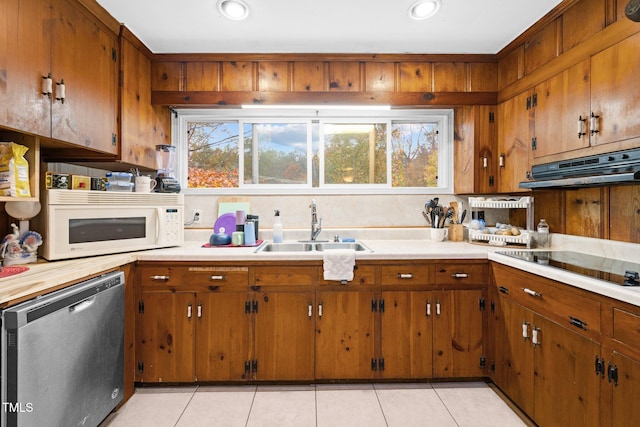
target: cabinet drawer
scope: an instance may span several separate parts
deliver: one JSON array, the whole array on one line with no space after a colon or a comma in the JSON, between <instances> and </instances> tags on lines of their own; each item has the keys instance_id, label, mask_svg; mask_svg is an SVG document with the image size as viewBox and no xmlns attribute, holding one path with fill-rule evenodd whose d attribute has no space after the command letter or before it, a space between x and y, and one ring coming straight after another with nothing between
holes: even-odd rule
<instances>
[{"instance_id":1,"label":"cabinet drawer","mask_svg":"<svg viewBox=\"0 0 640 427\"><path fill-rule=\"evenodd\" d=\"M187 269L183 267L157 266L150 267L140 266L137 267L139 280L142 286L178 286L186 283L187 273Z\"/></svg>"},{"instance_id":2,"label":"cabinet drawer","mask_svg":"<svg viewBox=\"0 0 640 427\"><path fill-rule=\"evenodd\" d=\"M497 288L501 295L511 299L519 304L563 325L571 325L579 330L600 332L600 302L594 299L589 298L568 285L557 282L532 274L521 272L517 270L494 265L494 274Z\"/></svg>"},{"instance_id":3,"label":"cabinet drawer","mask_svg":"<svg viewBox=\"0 0 640 427\"><path fill-rule=\"evenodd\" d=\"M375 266L368 265L364 266L358 266L356 263L356 267L354 271L354 277L352 281L348 282L348 284L361 285L373 285L375 281ZM318 274L319 280L319 284L324 285L334 285L341 283L337 281L327 281L323 279L323 268L319 266Z\"/></svg>"},{"instance_id":4,"label":"cabinet drawer","mask_svg":"<svg viewBox=\"0 0 640 427\"><path fill-rule=\"evenodd\" d=\"M399 264L397 265L386 265L381 267L381 281L383 285L410 284L427 284L429 281L429 268L425 265L403 264Z\"/></svg>"},{"instance_id":5,"label":"cabinet drawer","mask_svg":"<svg viewBox=\"0 0 640 427\"><path fill-rule=\"evenodd\" d=\"M483 284L487 283L488 271L488 264L483 264L454 263L450 264L437 264L435 268L435 284L458 284L462 283L477 284Z\"/></svg>"},{"instance_id":6,"label":"cabinet drawer","mask_svg":"<svg viewBox=\"0 0 640 427\"><path fill-rule=\"evenodd\" d=\"M317 270L315 267L307 266L265 266L263 267L255 267L255 285L260 286L302 285L313 285Z\"/></svg>"},{"instance_id":7,"label":"cabinet drawer","mask_svg":"<svg viewBox=\"0 0 640 427\"><path fill-rule=\"evenodd\" d=\"M613 310L613 338L616 340L633 347L640 349L640 316L615 308Z\"/></svg>"},{"instance_id":8,"label":"cabinet drawer","mask_svg":"<svg viewBox=\"0 0 640 427\"><path fill-rule=\"evenodd\" d=\"M189 283L192 285L219 286L248 286L248 267L226 267L222 266L210 267L189 267Z\"/></svg>"}]
</instances>

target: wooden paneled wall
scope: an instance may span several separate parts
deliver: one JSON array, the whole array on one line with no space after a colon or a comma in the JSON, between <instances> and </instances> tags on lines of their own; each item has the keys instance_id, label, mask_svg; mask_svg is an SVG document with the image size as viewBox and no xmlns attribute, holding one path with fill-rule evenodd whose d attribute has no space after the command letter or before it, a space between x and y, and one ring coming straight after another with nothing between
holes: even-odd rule
<instances>
[{"instance_id":1,"label":"wooden paneled wall","mask_svg":"<svg viewBox=\"0 0 640 427\"><path fill-rule=\"evenodd\" d=\"M497 81L497 60L495 55L355 55L275 54L271 55L231 54L210 54L206 55L156 55L152 65L152 102L157 105L178 106L204 106L253 104L321 104L325 103L384 104L399 106L439 105L483 105L496 103Z\"/></svg>"}]
</instances>

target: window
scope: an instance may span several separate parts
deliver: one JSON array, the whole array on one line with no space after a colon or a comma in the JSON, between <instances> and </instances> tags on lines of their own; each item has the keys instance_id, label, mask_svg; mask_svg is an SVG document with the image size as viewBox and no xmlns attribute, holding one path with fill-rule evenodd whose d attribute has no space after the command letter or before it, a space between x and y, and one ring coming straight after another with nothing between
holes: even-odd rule
<instances>
[{"instance_id":1,"label":"window","mask_svg":"<svg viewBox=\"0 0 640 427\"><path fill-rule=\"evenodd\" d=\"M178 110L174 122L174 143L178 148L177 175L186 193L210 192L235 194L298 193L424 193L426 189L431 193L452 193L453 158L452 133L453 110L392 110L388 111L267 109L261 110L229 109L217 110Z\"/></svg>"}]
</instances>

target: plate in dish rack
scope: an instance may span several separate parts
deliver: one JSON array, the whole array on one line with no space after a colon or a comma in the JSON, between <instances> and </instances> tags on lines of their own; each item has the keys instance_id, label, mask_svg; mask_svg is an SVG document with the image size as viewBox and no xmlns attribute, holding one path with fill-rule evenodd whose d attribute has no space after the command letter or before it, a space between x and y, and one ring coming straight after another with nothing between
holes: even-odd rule
<instances>
[{"instance_id":1,"label":"plate in dish rack","mask_svg":"<svg viewBox=\"0 0 640 427\"><path fill-rule=\"evenodd\" d=\"M219 216L214 225L214 233L222 233L226 234L230 236L234 232L236 231L236 218L235 213L226 213Z\"/></svg>"}]
</instances>

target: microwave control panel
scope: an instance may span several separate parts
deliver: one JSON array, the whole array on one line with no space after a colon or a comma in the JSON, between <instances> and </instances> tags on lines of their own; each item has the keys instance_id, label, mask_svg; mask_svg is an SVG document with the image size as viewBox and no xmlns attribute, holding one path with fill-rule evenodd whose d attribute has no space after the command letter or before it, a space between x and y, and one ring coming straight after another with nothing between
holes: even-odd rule
<instances>
[{"instance_id":1,"label":"microwave control panel","mask_svg":"<svg viewBox=\"0 0 640 427\"><path fill-rule=\"evenodd\" d=\"M182 244L184 240L184 235L183 231L184 223L184 215L182 207L159 207L159 225L160 235L158 238L158 243L165 245Z\"/></svg>"}]
</instances>

